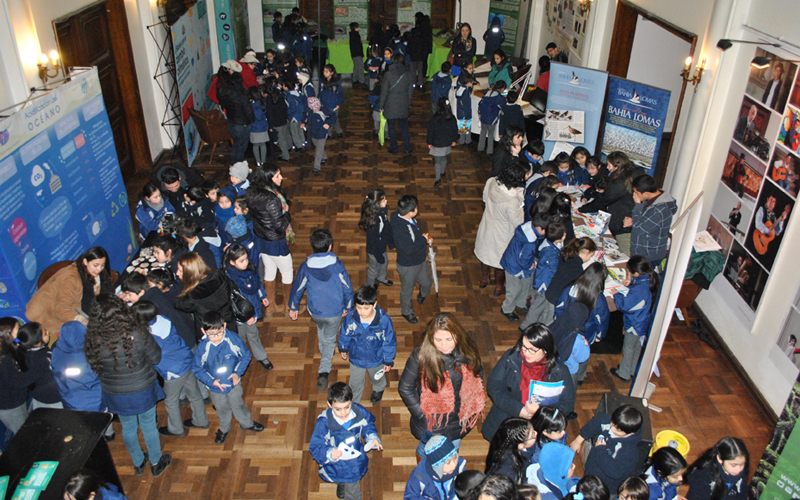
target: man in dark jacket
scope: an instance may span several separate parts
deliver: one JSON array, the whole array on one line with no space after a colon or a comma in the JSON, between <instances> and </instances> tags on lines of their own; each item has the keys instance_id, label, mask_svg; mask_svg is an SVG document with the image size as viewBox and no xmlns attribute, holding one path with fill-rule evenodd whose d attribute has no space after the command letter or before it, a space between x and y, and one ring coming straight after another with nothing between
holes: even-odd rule
<instances>
[{"instance_id":1,"label":"man in dark jacket","mask_svg":"<svg viewBox=\"0 0 800 500\"><path fill-rule=\"evenodd\" d=\"M391 214L390 219L397 255L396 264L401 283L400 299L402 316L411 324L415 324L419 322L411 306L411 299L415 284L419 282L420 290L417 299L418 304L423 304L425 299L430 292L432 281L430 270L426 262L427 246L429 235L421 231L415 218L418 214L418 199L412 195L405 195L398 200L398 210Z\"/></svg>"},{"instance_id":2,"label":"man in dark jacket","mask_svg":"<svg viewBox=\"0 0 800 500\"><path fill-rule=\"evenodd\" d=\"M359 31L359 24L355 22L350 23L349 43L350 52L353 64L352 82L354 86L357 83L364 85L367 84L363 61L364 55L364 50L361 37Z\"/></svg>"},{"instance_id":3,"label":"man in dark jacket","mask_svg":"<svg viewBox=\"0 0 800 500\"><path fill-rule=\"evenodd\" d=\"M398 147L396 133L396 124L400 125L405 151L407 155L411 154L410 136L408 126L408 119L413 91L413 81L404 64L404 56L396 53L392 55L392 63L382 81L382 85L380 101L380 108L386 118L389 132L390 145L389 152L393 154L398 154Z\"/></svg>"},{"instance_id":4,"label":"man in dark jacket","mask_svg":"<svg viewBox=\"0 0 800 500\"><path fill-rule=\"evenodd\" d=\"M243 88L242 77L240 73L229 75L231 82L227 85L218 88L217 94L220 105L226 113L228 129L234 142L231 153L230 165L243 161L250 137L249 125L255 121L255 115L249 98L248 91Z\"/></svg>"},{"instance_id":5,"label":"man in dark jacket","mask_svg":"<svg viewBox=\"0 0 800 500\"><path fill-rule=\"evenodd\" d=\"M422 89L426 78L428 56L432 51L432 30L429 18L420 12L417 12L415 16L415 27L411 30L408 42L408 50L411 62L410 66L411 74L415 87Z\"/></svg>"}]
</instances>

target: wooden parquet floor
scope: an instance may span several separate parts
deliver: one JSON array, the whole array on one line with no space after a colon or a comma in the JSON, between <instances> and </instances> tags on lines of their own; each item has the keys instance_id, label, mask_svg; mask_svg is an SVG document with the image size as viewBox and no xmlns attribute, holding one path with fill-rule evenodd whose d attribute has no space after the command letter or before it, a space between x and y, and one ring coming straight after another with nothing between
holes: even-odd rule
<instances>
[{"instance_id":1,"label":"wooden parquet floor","mask_svg":"<svg viewBox=\"0 0 800 500\"><path fill-rule=\"evenodd\" d=\"M453 312L476 340L488 371L517 338L517 324L508 322L499 312L501 300L492 296L491 288L479 289L480 269L472 249L483 208L482 189L491 167L491 158L470 146L453 148L443 189L433 190L434 171L426 146L426 130L430 109L429 93L415 95L410 119L413 156L392 156L372 138L372 120L364 89L348 90L341 118L346 137L328 141L329 160L319 177L311 177L312 153L297 154L283 167L284 185L292 198L293 227L299 238L292 248L295 270L311 251L308 236L314 228L327 227L335 238L334 250L346 266L356 288L365 282L367 263L364 235L357 227L362 199L369 190L380 186L388 193L390 211L402 193L416 194L420 200L420 223L435 239L440 285L438 299L433 295L422 307L414 304L420 323L412 326L400 317L399 286L379 288L379 303L393 317L398 339L397 367L387 375L390 384L381 403L372 406L367 399L372 389L367 386L363 403L375 414L385 450L381 453L370 452L370 470L362 481L364 499L401 500L407 479L415 464L416 442L409 430L409 415L396 390L400 371L429 319L438 311ZM162 450L173 455L173 464L160 478L154 479L148 470L141 478L133 475L133 465L121 439L119 423L115 423L118 439L110 446L128 497L134 500L157 499L335 499L335 485L322 482L307 447L315 419L326 406L325 394L315 389L319 355L314 324L306 312L295 323L281 314L260 324L261 337L275 368L269 373L253 362L243 379L246 401L254 417L267 427L261 434L241 431L235 423L225 445L214 445L217 417L209 405L210 430L192 429L184 438L162 438ZM698 341L682 322L674 321L663 350L658 388L650 401L664 410L651 415L654 435L665 428L682 432L691 442L691 460L726 434L743 437L756 464L773 428L724 354ZM568 431L572 437L592 415L603 392L628 393L626 386L607 371L618 364L620 355L592 355L586 382L579 389L577 403L578 420L570 423ZM482 470L488 446L476 428L461 444L461 453L470 468ZM205 174L227 185L227 150L221 150ZM330 381L348 381L349 366L336 353ZM144 179L129 182L130 199L137 198ZM394 265L394 253L390 253L389 278L398 281ZM159 405L159 425L167 423L163 405ZM208 164L208 152L203 152L199 163ZM187 406L183 418L191 416Z\"/></svg>"}]
</instances>

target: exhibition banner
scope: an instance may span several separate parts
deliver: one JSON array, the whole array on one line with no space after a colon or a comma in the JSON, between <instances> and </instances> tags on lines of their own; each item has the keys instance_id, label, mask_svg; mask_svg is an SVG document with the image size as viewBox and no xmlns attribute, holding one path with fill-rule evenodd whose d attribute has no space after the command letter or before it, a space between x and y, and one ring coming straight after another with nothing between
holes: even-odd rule
<instances>
[{"instance_id":1,"label":"exhibition banner","mask_svg":"<svg viewBox=\"0 0 800 500\"><path fill-rule=\"evenodd\" d=\"M206 97L213 77L212 60L210 50L210 40L206 0L201 0L191 8L172 26L172 30L176 67L177 83L180 95L181 109L181 121L183 128L188 165L191 166L199 150L201 141L196 127L188 109L206 110L214 104Z\"/></svg>"},{"instance_id":2,"label":"exhibition banner","mask_svg":"<svg viewBox=\"0 0 800 500\"><path fill-rule=\"evenodd\" d=\"M410 31L414 26L416 13L420 12L428 16L431 16L431 0L402 0L397 3L397 22L402 33L403 32Z\"/></svg>"},{"instance_id":3,"label":"exhibition banner","mask_svg":"<svg viewBox=\"0 0 800 500\"><path fill-rule=\"evenodd\" d=\"M489 28L494 17L499 17L501 20L501 24L505 37L505 39L501 47L505 53L509 56L515 55L517 39L520 35L518 32L520 18L521 4L520 0L511 0L505 1L491 0L489 8L489 18L487 28ZM473 34L476 38L484 36L482 32Z\"/></svg>"},{"instance_id":4,"label":"exhibition banner","mask_svg":"<svg viewBox=\"0 0 800 500\"><path fill-rule=\"evenodd\" d=\"M55 262L75 259L91 246L102 246L109 253L111 269L123 269L137 247L124 183L121 175L112 132L102 95L97 70L93 69L72 75L71 81L52 91L30 101L19 111L0 122L0 222L4 235L0 240L0 315L24 317L25 305L36 290L36 281L41 272Z\"/></svg>"},{"instance_id":5,"label":"exhibition banner","mask_svg":"<svg viewBox=\"0 0 800 500\"><path fill-rule=\"evenodd\" d=\"M364 42L368 39L369 21L368 13L369 9L369 3L365 0L334 0L334 28L335 38L345 40L348 38L349 27L350 23L355 22L359 23L359 31Z\"/></svg>"},{"instance_id":6,"label":"exhibition banner","mask_svg":"<svg viewBox=\"0 0 800 500\"><path fill-rule=\"evenodd\" d=\"M235 25L233 21L233 9L231 0L214 0L214 9L216 16L216 26L217 40L219 51L219 60L222 62L232 59L236 60Z\"/></svg>"},{"instance_id":7,"label":"exhibition banner","mask_svg":"<svg viewBox=\"0 0 800 500\"><path fill-rule=\"evenodd\" d=\"M601 161L605 162L608 154L614 151L620 151L628 155L633 163L644 168L649 176L653 176L667 115L671 92L662 89L612 76L608 80L608 97L606 109L603 140L601 144Z\"/></svg>"},{"instance_id":8,"label":"exhibition banner","mask_svg":"<svg viewBox=\"0 0 800 500\"><path fill-rule=\"evenodd\" d=\"M576 144L584 146L594 155L596 151L600 122L603 117L603 104L605 97L608 76L607 72L589 69L552 62L551 65L547 105L548 121L556 114L549 111L570 111L583 113L566 113L559 116L560 121L570 118L576 119L580 116L583 121L580 127L565 128L564 137L557 134L548 135L546 126L544 138L545 152L544 158L550 159L554 151L566 150L571 151Z\"/></svg>"}]
</instances>

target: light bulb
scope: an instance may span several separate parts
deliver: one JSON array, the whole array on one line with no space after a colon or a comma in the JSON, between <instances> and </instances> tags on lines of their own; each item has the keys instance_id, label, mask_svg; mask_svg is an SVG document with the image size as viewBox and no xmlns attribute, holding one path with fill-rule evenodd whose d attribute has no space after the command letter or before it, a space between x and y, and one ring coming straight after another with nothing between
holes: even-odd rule
<instances>
[{"instance_id":1,"label":"light bulb","mask_svg":"<svg viewBox=\"0 0 800 500\"><path fill-rule=\"evenodd\" d=\"M690 56L685 59L684 70L684 71L688 71L690 68L693 60L691 56Z\"/></svg>"},{"instance_id":2,"label":"light bulb","mask_svg":"<svg viewBox=\"0 0 800 500\"><path fill-rule=\"evenodd\" d=\"M43 65L46 65L48 61L46 54L42 53L39 57L39 63Z\"/></svg>"},{"instance_id":3,"label":"light bulb","mask_svg":"<svg viewBox=\"0 0 800 500\"><path fill-rule=\"evenodd\" d=\"M50 58L54 64L56 64L59 58L59 56L58 52L54 49L55 50L51 50L50 54Z\"/></svg>"}]
</instances>

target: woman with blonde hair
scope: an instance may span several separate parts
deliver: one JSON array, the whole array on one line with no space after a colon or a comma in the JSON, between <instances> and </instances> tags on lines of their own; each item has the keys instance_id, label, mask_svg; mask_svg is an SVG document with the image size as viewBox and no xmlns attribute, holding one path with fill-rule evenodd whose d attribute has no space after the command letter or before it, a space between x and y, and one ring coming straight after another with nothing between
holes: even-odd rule
<instances>
[{"instance_id":1,"label":"woman with blonde hair","mask_svg":"<svg viewBox=\"0 0 800 500\"><path fill-rule=\"evenodd\" d=\"M482 379L483 369L477 345L452 314L439 312L428 324L421 343L414 350L407 361L398 386L398 392L411 413L411 432L419 440L425 430L445 436L458 448L462 438L467 435L476 424L485 407L485 393ZM417 451L420 456L424 456L421 445Z\"/></svg>"},{"instance_id":2,"label":"woman with blonde hair","mask_svg":"<svg viewBox=\"0 0 800 500\"><path fill-rule=\"evenodd\" d=\"M238 333L237 326L230 299L232 283L222 271L210 269L199 255L193 252L188 252L178 259L178 269L176 273L183 285L183 290L179 295L175 305L176 309L194 314L196 333L198 339L203 337L201 330L202 318L207 312L216 312L220 314L227 324L227 329Z\"/></svg>"}]
</instances>

